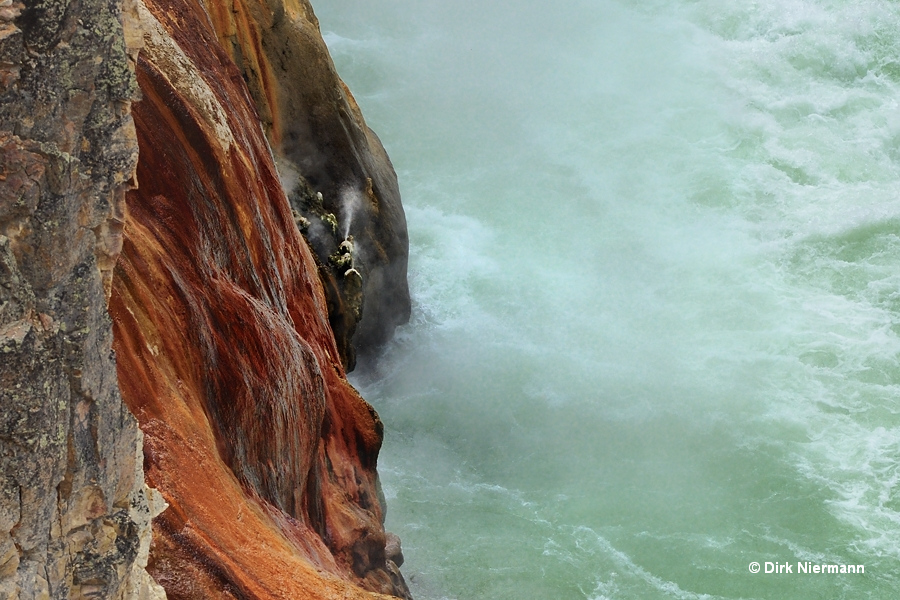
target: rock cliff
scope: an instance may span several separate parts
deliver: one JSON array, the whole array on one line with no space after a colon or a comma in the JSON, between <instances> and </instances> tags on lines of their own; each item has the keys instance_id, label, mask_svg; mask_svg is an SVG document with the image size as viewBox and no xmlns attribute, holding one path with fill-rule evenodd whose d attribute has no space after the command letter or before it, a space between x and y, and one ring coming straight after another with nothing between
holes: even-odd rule
<instances>
[{"instance_id":1,"label":"rock cliff","mask_svg":"<svg viewBox=\"0 0 900 600\"><path fill-rule=\"evenodd\" d=\"M149 543L149 519L159 507L144 484L141 468L141 432L120 398L111 346L112 337L106 302L113 265L121 245L126 191L132 184L138 148L129 110L136 88L129 55L137 51L133 37L126 43L119 4L105 0L83 0L76 11L66 2L22 3L0 2L0 598L159 598L162 593L144 571Z\"/></svg>"},{"instance_id":2,"label":"rock cliff","mask_svg":"<svg viewBox=\"0 0 900 600\"><path fill-rule=\"evenodd\" d=\"M396 326L409 321L410 303L407 281L408 238L396 175L379 139L367 126L351 93L338 77L319 30L319 25L308 0L204 0L219 40L239 68L257 108L273 150L293 208L303 220L302 225L317 258L328 305L330 322L345 366L352 370L356 353L371 355L390 338ZM340 244L352 235L352 252L341 252Z\"/></svg>"},{"instance_id":3,"label":"rock cliff","mask_svg":"<svg viewBox=\"0 0 900 600\"><path fill-rule=\"evenodd\" d=\"M375 467L383 430L376 413L345 380L345 367L353 364L355 348L376 349L408 315L405 224L391 164L332 68L308 3L289 0L236 4L183 0L148 0L120 7L116 1L44 0L27 6L0 2L0 353L1 459L0 529L0 597L161 597L180 598L369 598L384 594L408 597L395 539L384 533ZM146 480L169 506L154 519L148 559L148 519L165 506L141 479L140 446Z\"/></svg>"}]
</instances>

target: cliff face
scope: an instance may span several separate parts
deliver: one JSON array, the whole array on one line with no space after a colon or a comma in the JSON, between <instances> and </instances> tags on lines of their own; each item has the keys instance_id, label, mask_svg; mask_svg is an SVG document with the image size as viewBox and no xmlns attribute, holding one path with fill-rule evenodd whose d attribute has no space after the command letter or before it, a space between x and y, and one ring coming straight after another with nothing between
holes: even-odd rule
<instances>
[{"instance_id":1,"label":"cliff face","mask_svg":"<svg viewBox=\"0 0 900 600\"><path fill-rule=\"evenodd\" d=\"M397 325L409 321L410 307L407 277L408 240L395 172L378 138L367 126L349 90L338 77L319 31L318 23L308 0L204 0L218 39L239 68L260 115L294 210L298 213L319 264L332 326L345 367L353 369L356 351L369 356L389 339ZM340 245L352 235L352 248Z\"/></svg>"},{"instance_id":2,"label":"cliff face","mask_svg":"<svg viewBox=\"0 0 900 600\"><path fill-rule=\"evenodd\" d=\"M192 0L36 0L27 5L1 0L0 5L0 520L0 598L373 598L385 593L408 598L397 541L384 533L375 467L383 429L374 411L345 380L345 365L353 365L355 347L375 349L408 317L405 224L391 164L332 67L306 2L223 3Z\"/></svg>"},{"instance_id":3,"label":"cliff face","mask_svg":"<svg viewBox=\"0 0 900 600\"><path fill-rule=\"evenodd\" d=\"M395 563L387 558L375 467L383 430L376 414L347 382L316 265L288 203L253 100L238 69L220 44L205 7L196 0L147 0L138 9L144 44L135 70L143 98L133 109L140 154L137 169L138 188L129 192L123 249L113 276L111 303L121 394L143 428L147 483L161 492L170 507L154 521L149 571L173 598L362 598L369 592L408 595Z\"/></svg>"},{"instance_id":4,"label":"cliff face","mask_svg":"<svg viewBox=\"0 0 900 600\"><path fill-rule=\"evenodd\" d=\"M141 432L119 396L106 301L113 266L120 247L125 191L131 184L138 148L128 108L136 88L128 54L138 49L126 46L118 2L83 0L77 10L62 2L0 4L0 598L158 598L163 593L144 572L154 498L144 486L141 468Z\"/></svg>"}]
</instances>

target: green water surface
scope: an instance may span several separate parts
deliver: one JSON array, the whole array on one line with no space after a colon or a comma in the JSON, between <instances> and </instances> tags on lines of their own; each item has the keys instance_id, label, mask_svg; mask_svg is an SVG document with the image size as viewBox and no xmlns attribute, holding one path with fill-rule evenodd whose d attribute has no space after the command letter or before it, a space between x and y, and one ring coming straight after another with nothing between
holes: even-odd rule
<instances>
[{"instance_id":1,"label":"green water surface","mask_svg":"<svg viewBox=\"0 0 900 600\"><path fill-rule=\"evenodd\" d=\"M389 151L399 176L410 229L413 315L379 364L354 376L387 425L379 467L389 505L387 527L403 537L406 576L417 599L887 599L900 598L900 55L900 4L883 0L564 0L554 3L525 0L318 0L316 10L336 64ZM865 574L797 574L797 562L864 565ZM750 573L750 562L788 562L795 573Z\"/></svg>"}]
</instances>

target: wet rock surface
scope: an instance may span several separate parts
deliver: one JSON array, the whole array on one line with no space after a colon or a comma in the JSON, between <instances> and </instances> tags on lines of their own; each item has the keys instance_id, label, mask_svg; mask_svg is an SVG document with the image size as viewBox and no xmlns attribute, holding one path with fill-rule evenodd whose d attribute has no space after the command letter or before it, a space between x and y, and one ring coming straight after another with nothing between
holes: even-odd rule
<instances>
[{"instance_id":1,"label":"wet rock surface","mask_svg":"<svg viewBox=\"0 0 900 600\"><path fill-rule=\"evenodd\" d=\"M304 233L315 254L326 295L329 317L344 365L352 370L357 356L372 358L391 337L396 327L410 319L410 301L407 281L408 235L396 175L380 141L367 125L350 91L339 78L321 36L313 8L307 0L207 0L206 5L219 40L240 69L278 162L279 171L291 204L308 223ZM348 281L345 270L328 259L351 234L355 243L354 266L356 274ZM355 297L361 284L361 299Z\"/></svg>"},{"instance_id":2,"label":"wet rock surface","mask_svg":"<svg viewBox=\"0 0 900 600\"><path fill-rule=\"evenodd\" d=\"M148 0L139 7L144 46L137 63L137 79L144 98L133 107L140 153L136 176L141 185L128 193L123 249L114 273L111 302L121 393L143 428L146 480L161 492L170 507L156 519L148 569L171 598L369 598L383 593L408 598L406 586L388 557L375 471L383 427L375 412L346 380L316 262L300 230L304 223L288 202L252 98L241 73L220 45L203 5L187 0Z\"/></svg>"},{"instance_id":3,"label":"wet rock surface","mask_svg":"<svg viewBox=\"0 0 900 600\"><path fill-rule=\"evenodd\" d=\"M191 0L128 2L68 0L17 3L0 1L0 497L0 598L365 598L409 595L398 569L399 543L385 534L375 468L383 429L376 413L346 381L344 367L353 365L355 346L375 349L408 314L405 225L391 165L334 74L320 38L311 42L317 53L279 64L282 80L290 69L328 82L331 108L318 104L269 105L287 116L279 128L216 35L217 12ZM279 30L285 20L316 23L305 2L286 9L275 1L254 28ZM284 192L284 175L305 162L297 148L319 145L322 161L288 186L295 200L293 210ZM361 190L370 207L360 212L330 201L348 189ZM316 131L351 129L338 144ZM279 175L270 146L288 161ZM289 31L312 35L318 31L290 25ZM314 234L327 225L331 237Z\"/></svg>"}]
</instances>

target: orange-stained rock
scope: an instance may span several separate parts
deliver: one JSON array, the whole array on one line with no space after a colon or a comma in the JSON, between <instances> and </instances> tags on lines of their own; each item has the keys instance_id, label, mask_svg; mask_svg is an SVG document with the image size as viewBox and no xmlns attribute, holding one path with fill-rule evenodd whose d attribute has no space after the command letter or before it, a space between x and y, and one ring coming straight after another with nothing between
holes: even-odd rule
<instances>
[{"instance_id":1,"label":"orange-stained rock","mask_svg":"<svg viewBox=\"0 0 900 600\"><path fill-rule=\"evenodd\" d=\"M320 33L318 22L308 0L204 0L219 40L241 70L277 158L282 179L293 207L307 222L302 225L319 262L329 310L329 316L345 366L353 369L356 351L369 356L390 339L396 326L409 321L410 301L407 280L408 236L395 170L376 135L369 129L350 91L339 78ZM338 256L338 247L349 235L353 235L353 274Z\"/></svg>"},{"instance_id":2,"label":"orange-stained rock","mask_svg":"<svg viewBox=\"0 0 900 600\"><path fill-rule=\"evenodd\" d=\"M156 519L148 570L172 598L369 598L376 592L406 596L405 586L387 559L375 470L383 429L375 412L346 381L314 259L300 233L283 190L256 109L239 70L219 44L201 0L146 0L140 11L145 43L137 64L137 80L144 98L132 108L140 149L137 173L139 188L128 193L124 245L114 274L111 304L121 394L144 430L145 478L171 506Z\"/></svg>"}]
</instances>

